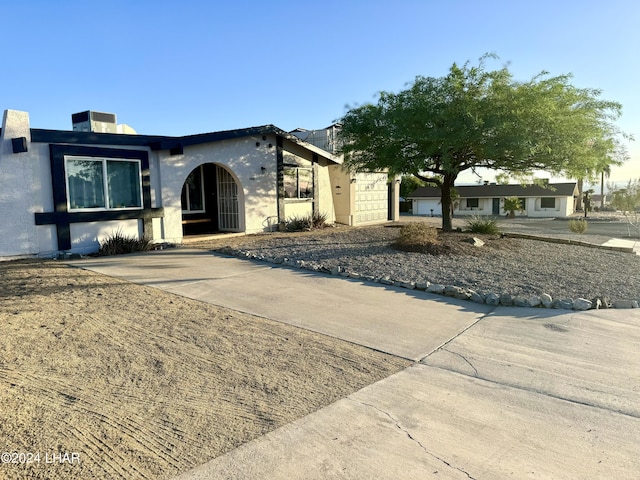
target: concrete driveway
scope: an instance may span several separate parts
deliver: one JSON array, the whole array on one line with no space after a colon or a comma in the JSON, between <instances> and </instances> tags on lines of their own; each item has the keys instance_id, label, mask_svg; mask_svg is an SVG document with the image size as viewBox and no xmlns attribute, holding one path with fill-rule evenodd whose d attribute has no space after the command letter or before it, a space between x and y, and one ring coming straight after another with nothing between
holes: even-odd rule
<instances>
[{"instance_id":1,"label":"concrete driveway","mask_svg":"<svg viewBox=\"0 0 640 480\"><path fill-rule=\"evenodd\" d=\"M278 320L414 360L413 366L181 475L179 480L216 479L434 478L449 479L549 478L558 479L638 478L640 467L640 309L579 312L485 306L411 291L225 257L197 250L180 249L137 255L73 261L76 266L160 288L182 295Z\"/></svg>"}]
</instances>

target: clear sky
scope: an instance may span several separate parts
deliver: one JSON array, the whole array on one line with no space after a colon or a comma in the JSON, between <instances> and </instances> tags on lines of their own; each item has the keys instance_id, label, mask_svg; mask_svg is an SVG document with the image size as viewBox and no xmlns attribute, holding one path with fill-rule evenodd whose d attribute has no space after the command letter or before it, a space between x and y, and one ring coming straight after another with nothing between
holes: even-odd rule
<instances>
[{"instance_id":1,"label":"clear sky","mask_svg":"<svg viewBox=\"0 0 640 480\"><path fill-rule=\"evenodd\" d=\"M486 52L496 53L501 60L487 64L494 69L507 63L517 80L527 80L544 69L554 75L571 73L576 86L603 89L602 98L623 103L623 115L617 125L638 139L628 146L632 159L612 174L613 181L640 177L640 3L636 0L391 0L258 1L178 0L108 0L103 2L56 0L0 0L1 38L0 109L29 111L32 128L71 130L71 113L92 109L117 114L118 122L130 125L141 134L183 135L271 124L286 130L324 128L343 115L347 106L376 101L377 91L398 91L417 76L444 76L453 63L476 62Z\"/></svg>"}]
</instances>

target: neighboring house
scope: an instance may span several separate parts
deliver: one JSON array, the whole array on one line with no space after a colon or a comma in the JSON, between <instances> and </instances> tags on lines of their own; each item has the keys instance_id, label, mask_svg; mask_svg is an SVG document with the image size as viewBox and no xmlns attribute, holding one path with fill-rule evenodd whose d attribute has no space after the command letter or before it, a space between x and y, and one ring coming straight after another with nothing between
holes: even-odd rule
<instances>
[{"instance_id":1,"label":"neighboring house","mask_svg":"<svg viewBox=\"0 0 640 480\"><path fill-rule=\"evenodd\" d=\"M138 237L145 235L155 242L182 242L185 235L225 232L257 233L278 229L289 217L322 214L329 221L355 225L387 221L398 217L398 185L394 182L388 185L386 174L350 173L343 169L341 157L271 125L180 137L136 135L130 127L115 124L115 115L89 112L74 115L74 131L31 129L27 112L7 110L4 115L0 139L0 257L31 255L50 256L60 252L85 253L96 251L100 240L115 232Z\"/></svg>"},{"instance_id":2,"label":"neighboring house","mask_svg":"<svg viewBox=\"0 0 640 480\"><path fill-rule=\"evenodd\" d=\"M598 209L602 207L603 205L603 196L600 194L592 194L591 199L591 208L593 209L598 208ZM605 203L607 200L607 196L605 193L604 197Z\"/></svg>"},{"instance_id":3,"label":"neighboring house","mask_svg":"<svg viewBox=\"0 0 640 480\"><path fill-rule=\"evenodd\" d=\"M516 211L515 215L533 217L566 217L575 212L575 204L578 194L577 183L551 183L544 186L535 184L527 185L514 184L508 185L491 184L467 186L456 186L455 189L460 197L454 210L454 215L505 215L510 212L504 211L504 198L509 197L518 197L521 201L522 211ZM412 203L413 215L442 215L441 199L440 189L436 187L420 187L407 197Z\"/></svg>"}]
</instances>

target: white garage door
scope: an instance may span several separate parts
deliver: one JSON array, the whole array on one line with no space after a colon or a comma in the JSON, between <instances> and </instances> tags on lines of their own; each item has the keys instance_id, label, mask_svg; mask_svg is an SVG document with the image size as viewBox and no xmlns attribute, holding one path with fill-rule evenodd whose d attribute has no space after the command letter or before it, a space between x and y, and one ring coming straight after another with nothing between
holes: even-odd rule
<instances>
[{"instance_id":1,"label":"white garage door","mask_svg":"<svg viewBox=\"0 0 640 480\"><path fill-rule=\"evenodd\" d=\"M424 199L419 200L413 200L413 215L425 215L430 216L431 214L441 216L442 214L441 205L439 200L435 199Z\"/></svg>"},{"instance_id":2,"label":"white garage door","mask_svg":"<svg viewBox=\"0 0 640 480\"><path fill-rule=\"evenodd\" d=\"M358 173L356 177L355 200L355 225L370 223L378 223L387 221L388 217L388 194L387 175L379 173Z\"/></svg>"}]
</instances>

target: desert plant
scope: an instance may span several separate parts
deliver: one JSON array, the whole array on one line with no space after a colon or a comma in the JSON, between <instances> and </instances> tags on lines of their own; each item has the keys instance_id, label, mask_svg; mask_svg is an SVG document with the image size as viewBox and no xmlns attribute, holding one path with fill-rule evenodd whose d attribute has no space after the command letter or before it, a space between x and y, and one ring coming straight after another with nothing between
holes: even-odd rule
<instances>
[{"instance_id":1,"label":"desert plant","mask_svg":"<svg viewBox=\"0 0 640 480\"><path fill-rule=\"evenodd\" d=\"M313 228L313 223L312 216L308 215L309 216L295 216L289 217L286 221L286 230L292 232L305 231L309 231Z\"/></svg>"},{"instance_id":2,"label":"desert plant","mask_svg":"<svg viewBox=\"0 0 640 480\"><path fill-rule=\"evenodd\" d=\"M426 245L439 243L438 240L438 233L435 227L422 223L417 222L405 225L400 229L400 233L393 246L399 250L408 251L420 252L424 251Z\"/></svg>"},{"instance_id":3,"label":"desert plant","mask_svg":"<svg viewBox=\"0 0 640 480\"><path fill-rule=\"evenodd\" d=\"M120 229L107 235L104 239L100 241L98 255L103 256L123 254L148 251L151 247L151 242L146 236L139 239L133 236L125 236Z\"/></svg>"},{"instance_id":4,"label":"desert plant","mask_svg":"<svg viewBox=\"0 0 640 480\"><path fill-rule=\"evenodd\" d=\"M500 232L496 219L492 217L484 217L475 215L466 220L466 230L472 233L487 234L499 234Z\"/></svg>"},{"instance_id":5,"label":"desert plant","mask_svg":"<svg viewBox=\"0 0 640 480\"><path fill-rule=\"evenodd\" d=\"M327 216L323 213L315 213L303 216L294 216L287 219L286 224L286 230L291 232L302 231L310 231L314 229L319 229L324 228L327 224Z\"/></svg>"},{"instance_id":6,"label":"desert plant","mask_svg":"<svg viewBox=\"0 0 640 480\"><path fill-rule=\"evenodd\" d=\"M504 200L504 210L508 212L509 218L515 218L515 211L523 211L522 204L521 200L517 197L506 197Z\"/></svg>"},{"instance_id":7,"label":"desert plant","mask_svg":"<svg viewBox=\"0 0 640 480\"><path fill-rule=\"evenodd\" d=\"M569 228L571 232L581 234L585 233L587 231L588 225L587 221L584 219L573 219L569 221Z\"/></svg>"},{"instance_id":8,"label":"desert plant","mask_svg":"<svg viewBox=\"0 0 640 480\"><path fill-rule=\"evenodd\" d=\"M312 228L315 229L319 229L323 228L327 226L327 215L324 213L315 212L317 213L313 213L312 218Z\"/></svg>"}]
</instances>

